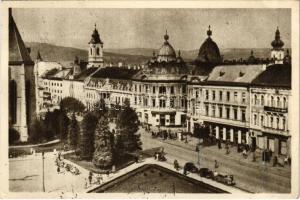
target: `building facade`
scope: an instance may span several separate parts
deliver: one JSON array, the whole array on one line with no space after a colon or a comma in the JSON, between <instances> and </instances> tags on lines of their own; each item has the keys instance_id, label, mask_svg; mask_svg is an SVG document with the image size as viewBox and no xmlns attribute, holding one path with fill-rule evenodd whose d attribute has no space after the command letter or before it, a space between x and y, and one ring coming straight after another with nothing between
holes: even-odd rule
<instances>
[{"instance_id":1,"label":"building facade","mask_svg":"<svg viewBox=\"0 0 300 200\"><path fill-rule=\"evenodd\" d=\"M61 99L69 96L78 99L84 103L87 110L97 109L97 104L102 98L109 108L117 108L123 105L126 99L130 100L130 104L137 112L140 122L151 127L157 127L174 131L185 131L193 133L197 127L204 125L208 126L212 136L223 141L229 141L233 144L250 144L262 149L268 148L277 154L289 154L290 134L288 123L288 105L291 89L290 72L291 58L288 51L284 57L283 43L280 38L280 31L276 30L275 39L272 43L271 58L260 60L254 57L253 50L247 61L235 62L224 62L217 44L212 40L212 31L209 26L206 39L200 46L198 55L193 62L185 62L182 58L179 50L177 54L169 41L170 37L166 31L163 43L158 52L154 52L152 57L143 68L107 64L103 62L103 43L96 28L93 32L89 47L89 61L84 68L79 68L75 61L71 68L54 71L43 76L44 91L50 94L52 103L58 105ZM274 70L284 70L288 78L282 83L280 77L275 77L276 73L269 75ZM264 77L270 77L267 84ZM256 103L264 101L269 104ZM279 104L275 103L278 99Z\"/></svg>"}]
</instances>

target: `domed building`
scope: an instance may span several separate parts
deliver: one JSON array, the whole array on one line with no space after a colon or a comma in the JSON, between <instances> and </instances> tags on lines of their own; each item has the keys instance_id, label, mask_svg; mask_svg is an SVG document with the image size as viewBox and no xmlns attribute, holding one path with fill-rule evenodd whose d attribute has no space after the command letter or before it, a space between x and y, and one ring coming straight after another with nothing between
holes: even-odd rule
<instances>
[{"instance_id":1,"label":"domed building","mask_svg":"<svg viewBox=\"0 0 300 200\"><path fill-rule=\"evenodd\" d=\"M160 129L166 128L170 130L181 128L186 121L186 109L187 105L186 96L187 96L186 89L186 83L188 71L188 67L182 58L179 50L178 54L177 56L173 47L169 42L169 36L166 30L164 37L164 42L158 51L157 56L153 52L153 56L144 69L140 71L132 77L133 83L133 107L136 108L140 121L147 125L155 127L160 127Z\"/></svg>"},{"instance_id":2,"label":"domed building","mask_svg":"<svg viewBox=\"0 0 300 200\"><path fill-rule=\"evenodd\" d=\"M271 60L272 58L275 64L283 64L284 54L284 48L283 50L284 43L281 39L280 36L280 32L278 26L277 29L275 33L275 39L271 42L271 46L273 47L271 50Z\"/></svg>"},{"instance_id":3,"label":"domed building","mask_svg":"<svg viewBox=\"0 0 300 200\"><path fill-rule=\"evenodd\" d=\"M202 66L214 66L220 64L222 61L222 57L221 57L219 48L217 44L213 41L211 37L212 36L212 32L210 29L210 25L208 28L207 34L208 38L204 41L199 50L198 56L197 57L195 61L196 64Z\"/></svg>"}]
</instances>

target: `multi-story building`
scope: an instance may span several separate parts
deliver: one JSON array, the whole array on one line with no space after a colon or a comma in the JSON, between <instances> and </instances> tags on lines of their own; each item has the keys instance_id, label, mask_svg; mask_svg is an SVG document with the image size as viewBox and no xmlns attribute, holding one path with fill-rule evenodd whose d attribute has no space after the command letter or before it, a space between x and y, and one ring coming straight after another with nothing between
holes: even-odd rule
<instances>
[{"instance_id":1,"label":"multi-story building","mask_svg":"<svg viewBox=\"0 0 300 200\"><path fill-rule=\"evenodd\" d=\"M150 126L164 128L174 131L185 129L192 134L196 128L203 124L209 126L210 134L223 141L228 140L235 144L245 143L254 145L260 148L269 148L276 153L287 154L289 150L290 133L288 125L288 104L290 96L291 83L290 64L291 59L289 55L284 56L283 45L278 28L275 34L275 39L272 43L271 58L263 60L255 58L252 50L249 59L244 61L223 61L218 45L212 40L212 32L209 27L207 39L202 43L197 57L194 62L187 63L182 59L179 51L177 55L169 40L169 34L164 34L164 41L157 54L153 53L153 56L143 68L109 64L103 63L103 44L96 28L94 31L89 46L89 62L81 66L76 60L71 68L49 71L43 78L44 93L49 93L52 104L58 104L61 99L68 96L76 98L83 102L88 110L94 109L98 102L103 99L108 107L114 108L123 105L126 99L130 99L130 104L136 111L141 122ZM284 80L279 77L281 73L286 73ZM265 99L266 104L262 104L261 98Z\"/></svg>"}]
</instances>

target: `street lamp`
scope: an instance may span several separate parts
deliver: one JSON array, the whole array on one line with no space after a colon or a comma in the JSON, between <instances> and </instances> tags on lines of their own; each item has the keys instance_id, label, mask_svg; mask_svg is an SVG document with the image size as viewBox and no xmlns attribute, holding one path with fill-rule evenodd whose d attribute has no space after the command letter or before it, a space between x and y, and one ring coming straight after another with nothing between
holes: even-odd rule
<instances>
[{"instance_id":1,"label":"street lamp","mask_svg":"<svg viewBox=\"0 0 300 200\"><path fill-rule=\"evenodd\" d=\"M44 150L42 153L42 174L43 172L42 177L43 191L44 193L45 191L45 186L44 173L44 158L45 160L44 154Z\"/></svg>"}]
</instances>

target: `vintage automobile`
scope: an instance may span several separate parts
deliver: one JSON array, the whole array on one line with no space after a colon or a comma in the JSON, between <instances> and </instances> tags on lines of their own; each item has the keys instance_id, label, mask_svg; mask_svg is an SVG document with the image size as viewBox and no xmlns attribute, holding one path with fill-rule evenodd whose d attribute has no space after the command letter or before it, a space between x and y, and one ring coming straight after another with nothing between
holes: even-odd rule
<instances>
[{"instance_id":1,"label":"vintage automobile","mask_svg":"<svg viewBox=\"0 0 300 200\"><path fill-rule=\"evenodd\" d=\"M198 173L199 169L197 168L193 162L187 162L184 166L184 172Z\"/></svg>"},{"instance_id":2,"label":"vintage automobile","mask_svg":"<svg viewBox=\"0 0 300 200\"><path fill-rule=\"evenodd\" d=\"M217 173L217 174L213 176L213 179L217 181L218 182L228 185L235 185L235 181L234 180L233 175L229 175L225 173Z\"/></svg>"},{"instance_id":3,"label":"vintage automobile","mask_svg":"<svg viewBox=\"0 0 300 200\"><path fill-rule=\"evenodd\" d=\"M207 168L200 168L199 173L200 177L211 178L213 178L213 171Z\"/></svg>"}]
</instances>

